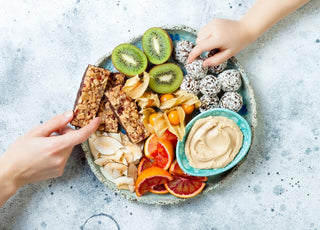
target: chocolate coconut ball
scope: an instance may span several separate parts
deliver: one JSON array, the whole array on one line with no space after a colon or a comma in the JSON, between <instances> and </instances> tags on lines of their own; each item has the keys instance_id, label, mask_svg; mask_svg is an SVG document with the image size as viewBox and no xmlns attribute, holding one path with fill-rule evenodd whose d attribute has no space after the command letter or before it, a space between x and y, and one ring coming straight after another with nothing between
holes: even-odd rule
<instances>
[{"instance_id":1,"label":"chocolate coconut ball","mask_svg":"<svg viewBox=\"0 0 320 230\"><path fill-rule=\"evenodd\" d=\"M208 71L214 74L218 74L225 70L227 66L228 62L228 60L225 61L219 65L215 66L210 66L208 70L210 70ZM207 58L209 58L213 56L219 51L215 49L213 50L212 50L207 54Z\"/></svg>"},{"instance_id":2,"label":"chocolate coconut ball","mask_svg":"<svg viewBox=\"0 0 320 230\"><path fill-rule=\"evenodd\" d=\"M243 102L242 96L239 93L235 92L228 92L224 93L220 100L220 107L223 108L231 110L237 112L242 108Z\"/></svg>"},{"instance_id":3,"label":"chocolate coconut ball","mask_svg":"<svg viewBox=\"0 0 320 230\"><path fill-rule=\"evenodd\" d=\"M225 70L225 69L227 66L228 61L226 59L226 61L220 64L221 65L214 66L210 66L208 70L209 70L209 72L216 74L218 74Z\"/></svg>"},{"instance_id":4,"label":"chocolate coconut ball","mask_svg":"<svg viewBox=\"0 0 320 230\"><path fill-rule=\"evenodd\" d=\"M200 112L204 112L211 109L215 108L219 108L219 98L216 96L212 96L204 95L200 98L201 104L201 106L199 108Z\"/></svg>"},{"instance_id":5,"label":"chocolate coconut ball","mask_svg":"<svg viewBox=\"0 0 320 230\"><path fill-rule=\"evenodd\" d=\"M192 94L197 95L199 92L199 81L193 78L188 75L186 75L183 80L180 86L180 89L186 91L190 93L194 93Z\"/></svg>"},{"instance_id":6,"label":"chocolate coconut ball","mask_svg":"<svg viewBox=\"0 0 320 230\"><path fill-rule=\"evenodd\" d=\"M191 63L190 64L186 64L185 67L187 71L188 75L196 79L201 79L206 76L208 71L208 67L203 67L203 60L198 58L199 59L197 59Z\"/></svg>"},{"instance_id":7,"label":"chocolate coconut ball","mask_svg":"<svg viewBox=\"0 0 320 230\"><path fill-rule=\"evenodd\" d=\"M240 72L234 69L229 69L231 70L226 70L219 74L218 76L219 82L220 80L222 90L226 92L229 92L238 90L241 86L242 82L241 80L241 76Z\"/></svg>"},{"instance_id":8,"label":"chocolate coconut ball","mask_svg":"<svg viewBox=\"0 0 320 230\"><path fill-rule=\"evenodd\" d=\"M216 96L221 90L221 84L220 82L215 76L211 75L207 75L207 76L200 80L200 90L202 94L212 96Z\"/></svg>"},{"instance_id":9,"label":"chocolate coconut ball","mask_svg":"<svg viewBox=\"0 0 320 230\"><path fill-rule=\"evenodd\" d=\"M174 58L179 62L186 65L189 54L191 51L195 46L192 42L184 40L180 40L182 41L178 41L174 49Z\"/></svg>"}]
</instances>

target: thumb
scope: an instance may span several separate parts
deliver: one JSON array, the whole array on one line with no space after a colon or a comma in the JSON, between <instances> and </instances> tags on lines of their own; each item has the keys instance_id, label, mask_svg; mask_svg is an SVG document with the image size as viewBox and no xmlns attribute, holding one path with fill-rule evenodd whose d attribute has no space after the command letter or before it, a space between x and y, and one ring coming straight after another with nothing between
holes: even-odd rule
<instances>
[{"instance_id":1,"label":"thumb","mask_svg":"<svg viewBox=\"0 0 320 230\"><path fill-rule=\"evenodd\" d=\"M73 118L73 111L69 111L59 115L52 118L48 121L31 131L33 134L41 136L46 137L50 136L50 134L66 126Z\"/></svg>"},{"instance_id":2,"label":"thumb","mask_svg":"<svg viewBox=\"0 0 320 230\"><path fill-rule=\"evenodd\" d=\"M61 140L59 141L63 142L65 145L66 146L73 146L79 144L83 142L89 138L91 134L93 134L97 129L100 124L101 120L101 118L97 117L96 118L89 123L89 124L82 128L78 130L69 130L68 132L63 135L57 137Z\"/></svg>"},{"instance_id":3,"label":"thumb","mask_svg":"<svg viewBox=\"0 0 320 230\"><path fill-rule=\"evenodd\" d=\"M217 53L211 57L206 59L203 63L203 66L207 67L208 66L216 66L222 63L229 58L232 57L232 53L228 50L224 50Z\"/></svg>"}]
</instances>

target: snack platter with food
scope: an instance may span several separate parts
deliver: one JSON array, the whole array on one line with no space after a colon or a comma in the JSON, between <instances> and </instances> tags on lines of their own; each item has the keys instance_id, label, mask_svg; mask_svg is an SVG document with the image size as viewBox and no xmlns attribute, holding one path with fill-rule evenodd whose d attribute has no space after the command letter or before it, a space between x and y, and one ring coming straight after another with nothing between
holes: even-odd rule
<instances>
[{"instance_id":1,"label":"snack platter with food","mask_svg":"<svg viewBox=\"0 0 320 230\"><path fill-rule=\"evenodd\" d=\"M100 59L94 66L89 65L83 77L74 107L75 116L71 124L81 128L98 115L102 121L98 131L81 145L91 169L101 182L127 199L149 204L174 204L205 193L214 189L231 175L243 161L250 146L256 124L256 107L253 91L243 69L234 57L217 67L202 68L203 58L214 54L214 50L204 54L191 64L186 64L186 59L196 39L196 31L186 26L171 26L159 28L154 27L147 30L144 35L133 39L128 43L118 45L111 54ZM211 151L217 154L216 156L203 156L203 146L207 147L206 152ZM248 126L246 128L239 123L239 119ZM207 126L196 131L195 129L203 126Z\"/></svg>"}]
</instances>

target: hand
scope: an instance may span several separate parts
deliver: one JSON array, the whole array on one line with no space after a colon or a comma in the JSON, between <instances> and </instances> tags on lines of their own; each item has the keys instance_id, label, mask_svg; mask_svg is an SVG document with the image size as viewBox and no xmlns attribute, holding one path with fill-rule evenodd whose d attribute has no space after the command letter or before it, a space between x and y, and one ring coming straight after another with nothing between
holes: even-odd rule
<instances>
[{"instance_id":1,"label":"hand","mask_svg":"<svg viewBox=\"0 0 320 230\"><path fill-rule=\"evenodd\" d=\"M214 49L218 49L218 52L213 56L208 58L203 62L203 66L215 66L220 64L237 53L252 42L250 35L245 25L240 21L236 21L225 19L216 18L211 21L211 22L202 28L200 30L197 36L196 45L193 49L189 55L188 62L189 63L193 62L201 53L206 51L210 51Z\"/></svg>"},{"instance_id":2,"label":"hand","mask_svg":"<svg viewBox=\"0 0 320 230\"><path fill-rule=\"evenodd\" d=\"M0 175L11 189L15 190L24 185L30 183L48 179L61 176L63 174L64 168L74 146L75 145L83 142L96 130L100 123L100 118L96 118L88 125L78 130L74 130L66 125L73 119L73 112L69 111L61 115L54 117L50 120L18 138L0 158L0 167L7 176Z\"/></svg>"}]
</instances>

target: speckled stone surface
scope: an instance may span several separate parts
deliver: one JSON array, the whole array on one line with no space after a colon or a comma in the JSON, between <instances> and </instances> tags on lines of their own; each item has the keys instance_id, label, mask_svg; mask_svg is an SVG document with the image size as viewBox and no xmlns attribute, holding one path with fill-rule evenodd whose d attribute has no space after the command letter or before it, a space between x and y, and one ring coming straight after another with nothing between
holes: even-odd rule
<instances>
[{"instance_id":1,"label":"speckled stone surface","mask_svg":"<svg viewBox=\"0 0 320 230\"><path fill-rule=\"evenodd\" d=\"M320 1L313 1L283 20L247 48L238 54L237 58L246 70L251 80L258 105L259 121L252 147L247 159L230 179L215 191L177 206L149 206L127 201L102 185L89 169L80 146L76 147L67 165L64 175L60 178L25 186L0 209L0 229L186 229L320 229L320 168L319 164L320 112ZM88 1L83 0L65 1L13 1L1 1L0 20L0 155L20 135L53 116L72 108L81 76L88 63L94 63L118 44L144 32L147 28L167 24L184 24L198 29L214 17L225 17L237 20L251 7L254 1L175 1L134 1L130 0L110 1Z\"/></svg>"}]
</instances>

